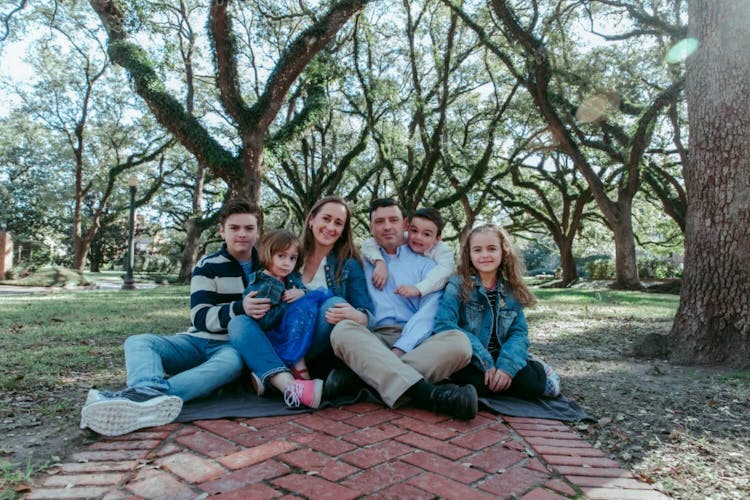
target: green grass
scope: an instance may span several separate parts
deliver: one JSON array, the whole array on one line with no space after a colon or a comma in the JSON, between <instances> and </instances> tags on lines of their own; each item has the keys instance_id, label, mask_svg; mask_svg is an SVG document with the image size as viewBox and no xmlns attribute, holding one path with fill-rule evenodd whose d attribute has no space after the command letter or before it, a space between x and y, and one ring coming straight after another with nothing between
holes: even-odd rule
<instances>
[{"instance_id":1,"label":"green grass","mask_svg":"<svg viewBox=\"0 0 750 500\"><path fill-rule=\"evenodd\" d=\"M41 268L29 275L22 278L1 281L5 285L27 286L55 287L76 286L81 286L89 284L84 275L74 270L56 266L50 266Z\"/></svg>"},{"instance_id":2,"label":"green grass","mask_svg":"<svg viewBox=\"0 0 750 500\"><path fill-rule=\"evenodd\" d=\"M19 494L23 493L25 487L30 481L33 475L47 468L48 462L40 464L34 464L30 461L22 468L16 465L0 459L0 500L13 499L17 498Z\"/></svg>"},{"instance_id":3,"label":"green grass","mask_svg":"<svg viewBox=\"0 0 750 500\"><path fill-rule=\"evenodd\" d=\"M100 379L112 370L122 370L122 343L129 334L148 332L167 333L185 330L189 326L188 287L182 286L139 291L85 292L68 292L40 295L13 295L0 297L0 391L32 391L40 387L53 387L70 380L84 380L91 377Z\"/></svg>"},{"instance_id":4,"label":"green grass","mask_svg":"<svg viewBox=\"0 0 750 500\"><path fill-rule=\"evenodd\" d=\"M552 321L558 318L568 318L574 316L581 320L609 321L613 320L634 319L654 321L672 321L680 300L677 295L660 294L626 291L598 290L544 289L535 289L534 292L539 300L537 306L526 310L530 323Z\"/></svg>"},{"instance_id":5,"label":"green grass","mask_svg":"<svg viewBox=\"0 0 750 500\"><path fill-rule=\"evenodd\" d=\"M0 284L5 285L37 287L70 287L87 286L96 283L105 283L121 285L125 274L123 270L116 270L80 273L76 270L57 266L49 266L41 268L22 278L0 280ZM161 284L166 281L171 283L175 281L176 276L159 273L136 273L133 277L136 283L156 283Z\"/></svg>"}]
</instances>

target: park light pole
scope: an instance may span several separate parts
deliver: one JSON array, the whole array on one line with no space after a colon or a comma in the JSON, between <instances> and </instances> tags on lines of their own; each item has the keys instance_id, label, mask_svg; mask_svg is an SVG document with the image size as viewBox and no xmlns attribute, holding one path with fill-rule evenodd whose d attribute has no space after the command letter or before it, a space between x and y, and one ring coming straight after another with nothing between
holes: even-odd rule
<instances>
[{"instance_id":1,"label":"park light pole","mask_svg":"<svg viewBox=\"0 0 750 500\"><path fill-rule=\"evenodd\" d=\"M134 260L134 240L135 218L135 196L138 184L138 178L132 174L128 179L127 183L129 188L130 198L129 229L128 256L126 267L126 275L121 289L135 289L133 276Z\"/></svg>"}]
</instances>

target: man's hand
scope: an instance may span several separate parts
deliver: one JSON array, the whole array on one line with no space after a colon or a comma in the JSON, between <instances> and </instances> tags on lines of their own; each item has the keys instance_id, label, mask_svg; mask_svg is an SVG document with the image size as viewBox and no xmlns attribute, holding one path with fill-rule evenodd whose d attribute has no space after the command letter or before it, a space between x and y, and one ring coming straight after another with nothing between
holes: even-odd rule
<instances>
[{"instance_id":1,"label":"man's hand","mask_svg":"<svg viewBox=\"0 0 750 500\"><path fill-rule=\"evenodd\" d=\"M395 293L404 297L417 297L421 296L421 292L419 290L416 286L408 285L400 285L395 291Z\"/></svg>"},{"instance_id":2,"label":"man's hand","mask_svg":"<svg viewBox=\"0 0 750 500\"><path fill-rule=\"evenodd\" d=\"M400 358L401 357L405 354L405 352L399 348L395 347L394 346L391 350L396 356Z\"/></svg>"},{"instance_id":3,"label":"man's hand","mask_svg":"<svg viewBox=\"0 0 750 500\"><path fill-rule=\"evenodd\" d=\"M256 320L261 318L271 309L271 300L268 298L256 298L258 291L251 291L243 300L243 308L246 315L251 317Z\"/></svg>"},{"instance_id":4,"label":"man's hand","mask_svg":"<svg viewBox=\"0 0 750 500\"><path fill-rule=\"evenodd\" d=\"M507 390L510 386L512 382L512 377L507 373L502 370L494 368L491 368L485 372L485 383L491 392L501 392Z\"/></svg>"},{"instance_id":5,"label":"man's hand","mask_svg":"<svg viewBox=\"0 0 750 500\"><path fill-rule=\"evenodd\" d=\"M303 289L294 288L285 290L282 296L282 300L285 302L290 303L304 296L305 292Z\"/></svg>"},{"instance_id":6,"label":"man's hand","mask_svg":"<svg viewBox=\"0 0 750 500\"><path fill-rule=\"evenodd\" d=\"M366 314L356 309L350 304L346 302L341 302L335 304L327 310L326 309L325 317L328 323L334 325L345 319L350 319L366 326L368 318Z\"/></svg>"},{"instance_id":7,"label":"man's hand","mask_svg":"<svg viewBox=\"0 0 750 500\"><path fill-rule=\"evenodd\" d=\"M374 269L372 275L372 282L374 286L378 289L382 289L386 282L388 276L388 272L386 263L382 260L377 260L374 265Z\"/></svg>"}]
</instances>

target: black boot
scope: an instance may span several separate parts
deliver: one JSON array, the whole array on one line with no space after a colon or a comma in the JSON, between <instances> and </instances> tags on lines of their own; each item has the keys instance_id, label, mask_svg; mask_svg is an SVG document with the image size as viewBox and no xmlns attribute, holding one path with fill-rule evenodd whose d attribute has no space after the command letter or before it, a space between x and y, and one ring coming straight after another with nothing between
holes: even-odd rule
<instances>
[{"instance_id":1,"label":"black boot","mask_svg":"<svg viewBox=\"0 0 750 500\"><path fill-rule=\"evenodd\" d=\"M322 399L326 401L331 401L344 396L356 396L360 390L367 387L366 383L348 367L337 368L330 371L325 381L322 395Z\"/></svg>"},{"instance_id":2,"label":"black boot","mask_svg":"<svg viewBox=\"0 0 750 500\"><path fill-rule=\"evenodd\" d=\"M437 385L432 391L431 398L434 412L439 413L446 414L458 419L469 420L476 416L478 409L478 397L476 389L473 385L466 385L462 387L454 384Z\"/></svg>"}]
</instances>

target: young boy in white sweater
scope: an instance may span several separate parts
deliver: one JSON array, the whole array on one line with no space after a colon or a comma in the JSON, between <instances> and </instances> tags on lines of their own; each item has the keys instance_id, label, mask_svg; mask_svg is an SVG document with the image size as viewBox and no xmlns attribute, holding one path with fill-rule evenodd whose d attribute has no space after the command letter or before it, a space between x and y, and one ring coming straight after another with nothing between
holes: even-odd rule
<instances>
[{"instance_id":1,"label":"young boy in white sweater","mask_svg":"<svg viewBox=\"0 0 750 500\"><path fill-rule=\"evenodd\" d=\"M406 237L408 246L416 253L422 254L435 261L437 265L426 275L424 279L414 286L408 285L401 285L396 289L396 293L405 297L419 297L443 289L448 279L455 271L455 264L453 251L448 245L441 241L441 233L444 226L444 221L438 210L433 208L420 208L410 214L406 222ZM361 246L361 252L364 257L375 266L372 277L372 281L375 287L381 289L384 285L388 275L387 266L374 239L369 237Z\"/></svg>"}]
</instances>

